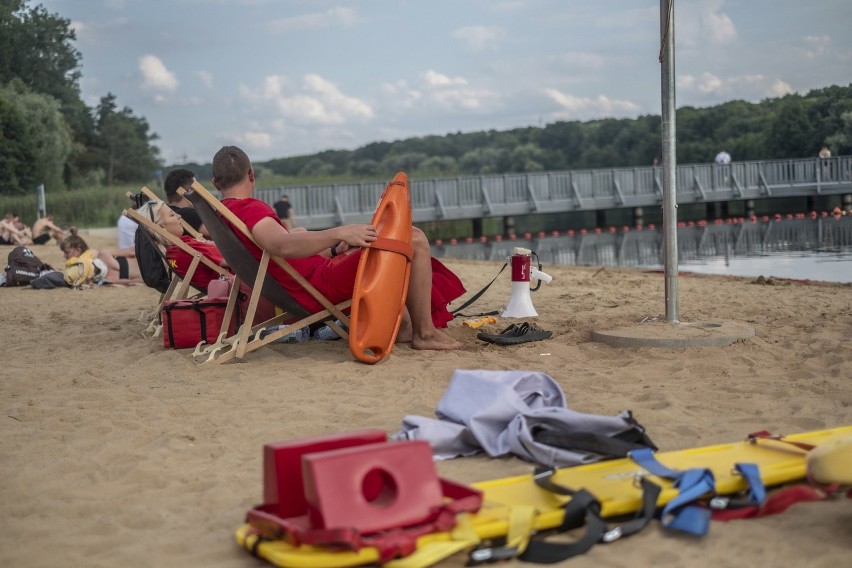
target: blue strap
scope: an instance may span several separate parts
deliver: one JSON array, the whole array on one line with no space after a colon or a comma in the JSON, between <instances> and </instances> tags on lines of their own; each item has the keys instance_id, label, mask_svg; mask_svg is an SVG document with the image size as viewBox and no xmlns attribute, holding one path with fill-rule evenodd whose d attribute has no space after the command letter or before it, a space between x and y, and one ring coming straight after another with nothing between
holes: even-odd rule
<instances>
[{"instance_id":1,"label":"blue strap","mask_svg":"<svg viewBox=\"0 0 852 568\"><path fill-rule=\"evenodd\" d=\"M727 497L721 496L711 499L710 506L713 509L723 509L747 507L751 506L760 507L766 499L766 489L761 479L758 466L750 463L738 463L733 466L747 483L748 489L748 494L744 497Z\"/></svg>"},{"instance_id":2,"label":"blue strap","mask_svg":"<svg viewBox=\"0 0 852 568\"><path fill-rule=\"evenodd\" d=\"M766 489L761 479L758 466L751 463L736 463L735 467L745 479L748 483L749 489L748 499L750 504L761 506L764 502L766 498Z\"/></svg>"},{"instance_id":3,"label":"blue strap","mask_svg":"<svg viewBox=\"0 0 852 568\"><path fill-rule=\"evenodd\" d=\"M701 536L708 532L711 513L709 509L691 505L706 495L715 493L715 485L712 473L709 469L701 469L695 468L682 471L674 470L658 462L650 449L634 450L628 454L633 461L654 475L674 481L673 486L679 490L678 495L663 507L661 520L664 527Z\"/></svg>"}]
</instances>

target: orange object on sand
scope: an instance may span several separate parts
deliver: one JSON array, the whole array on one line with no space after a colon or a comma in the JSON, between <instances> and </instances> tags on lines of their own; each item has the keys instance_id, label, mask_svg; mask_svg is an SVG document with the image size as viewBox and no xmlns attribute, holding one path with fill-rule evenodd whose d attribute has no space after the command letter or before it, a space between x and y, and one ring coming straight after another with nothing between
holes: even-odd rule
<instances>
[{"instance_id":1,"label":"orange object on sand","mask_svg":"<svg viewBox=\"0 0 852 568\"><path fill-rule=\"evenodd\" d=\"M412 215L408 179L405 173L399 172L387 186L372 219L372 224L377 228L378 238L368 247L363 248L356 276L350 322L349 349L357 359L368 364L375 364L390 353L397 337L406 300L410 275L410 263L413 255L412 242Z\"/></svg>"}]
</instances>

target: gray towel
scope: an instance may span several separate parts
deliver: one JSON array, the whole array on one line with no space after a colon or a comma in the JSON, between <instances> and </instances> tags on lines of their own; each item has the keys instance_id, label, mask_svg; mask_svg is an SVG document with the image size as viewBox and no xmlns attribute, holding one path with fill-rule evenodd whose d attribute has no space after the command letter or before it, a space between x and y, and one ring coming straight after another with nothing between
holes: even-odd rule
<instances>
[{"instance_id":1,"label":"gray towel","mask_svg":"<svg viewBox=\"0 0 852 568\"><path fill-rule=\"evenodd\" d=\"M447 389L436 408L437 419L415 416L406 416L403 421L402 430L391 437L395 440L425 440L431 443L436 459L448 459L476 454L483 451L493 458L511 454L539 464L559 467L599 461L601 456L584 452L567 450L541 444L533 440L532 431L537 427L570 432L591 432L611 437L637 426L629 412L625 411L614 417L585 414L567 409L564 393L552 377L540 372L518 371L456 370Z\"/></svg>"}]
</instances>

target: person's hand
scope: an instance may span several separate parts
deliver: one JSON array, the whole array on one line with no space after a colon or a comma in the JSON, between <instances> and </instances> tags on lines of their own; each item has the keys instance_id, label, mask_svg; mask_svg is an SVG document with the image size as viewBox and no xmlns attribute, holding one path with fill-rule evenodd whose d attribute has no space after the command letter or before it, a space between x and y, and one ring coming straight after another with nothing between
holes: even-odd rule
<instances>
[{"instance_id":1,"label":"person's hand","mask_svg":"<svg viewBox=\"0 0 852 568\"><path fill-rule=\"evenodd\" d=\"M369 244L377 239L377 231L373 225L347 225L338 228L339 232L339 239L349 245L354 246L369 246Z\"/></svg>"}]
</instances>

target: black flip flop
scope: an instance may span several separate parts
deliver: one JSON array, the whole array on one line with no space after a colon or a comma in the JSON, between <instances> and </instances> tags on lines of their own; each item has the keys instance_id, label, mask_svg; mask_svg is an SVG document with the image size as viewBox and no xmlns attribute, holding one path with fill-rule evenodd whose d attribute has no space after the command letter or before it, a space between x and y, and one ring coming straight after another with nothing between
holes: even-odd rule
<instances>
[{"instance_id":1,"label":"black flip flop","mask_svg":"<svg viewBox=\"0 0 852 568\"><path fill-rule=\"evenodd\" d=\"M498 334L492 334L481 332L476 335L478 339L491 343L501 345L512 345L535 341L543 340L551 337L552 332L540 329L534 324L523 322L524 323L510 325Z\"/></svg>"}]
</instances>

